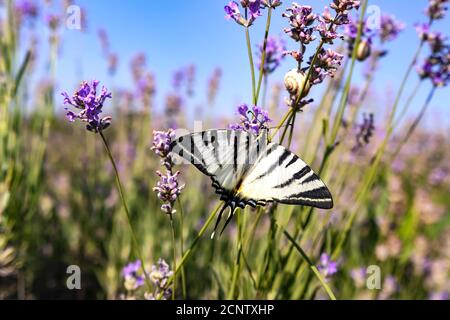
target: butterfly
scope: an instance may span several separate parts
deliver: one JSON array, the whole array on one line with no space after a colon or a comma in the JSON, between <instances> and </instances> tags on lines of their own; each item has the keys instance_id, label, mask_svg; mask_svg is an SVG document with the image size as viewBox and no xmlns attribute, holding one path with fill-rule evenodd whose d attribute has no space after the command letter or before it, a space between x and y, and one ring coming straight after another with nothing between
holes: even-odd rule
<instances>
[{"instance_id":1,"label":"butterfly","mask_svg":"<svg viewBox=\"0 0 450 320\"><path fill-rule=\"evenodd\" d=\"M281 145L269 141L266 129L258 136L245 131L235 130L210 130L202 132L188 134L174 139L171 145L171 155L180 160L185 160L192 164L200 171L212 179L212 185L224 203L217 220L213 237L226 208L230 208L230 213L223 228L222 232L231 220L236 208L264 206L269 203L277 203L293 205L302 205L325 209L330 209L334 206L331 193L315 172L302 160L296 155Z\"/></svg>"}]
</instances>

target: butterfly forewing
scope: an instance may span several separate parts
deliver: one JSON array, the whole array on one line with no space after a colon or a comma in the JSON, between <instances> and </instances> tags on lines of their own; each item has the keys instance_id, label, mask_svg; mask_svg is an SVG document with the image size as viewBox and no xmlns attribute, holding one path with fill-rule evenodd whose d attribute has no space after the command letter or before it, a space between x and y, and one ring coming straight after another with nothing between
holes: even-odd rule
<instances>
[{"instance_id":1,"label":"butterfly forewing","mask_svg":"<svg viewBox=\"0 0 450 320\"><path fill-rule=\"evenodd\" d=\"M265 140L243 131L225 130L212 130L204 132L195 133L177 138L172 144L172 153L188 161L198 168L200 171L209 176L225 190L232 192L242 180L247 172L255 165L261 153L265 150L266 146Z\"/></svg>"}]
</instances>

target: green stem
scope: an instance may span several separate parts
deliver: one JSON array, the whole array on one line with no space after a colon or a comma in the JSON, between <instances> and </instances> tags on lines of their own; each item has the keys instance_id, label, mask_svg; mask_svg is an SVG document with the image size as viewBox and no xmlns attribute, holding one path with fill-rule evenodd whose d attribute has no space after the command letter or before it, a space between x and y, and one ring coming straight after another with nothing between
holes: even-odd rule
<instances>
[{"instance_id":1,"label":"green stem","mask_svg":"<svg viewBox=\"0 0 450 320\"><path fill-rule=\"evenodd\" d=\"M170 221L172 234L173 256L173 270L175 270L177 269L176 262L176 247L175 230L174 225L173 216L171 213L170 217ZM177 275L175 273L174 276L173 286L172 295L172 300L175 300L175 295L177 279Z\"/></svg>"},{"instance_id":2,"label":"green stem","mask_svg":"<svg viewBox=\"0 0 450 320\"><path fill-rule=\"evenodd\" d=\"M240 213L241 212L238 212L237 219L238 228L237 247L237 252L234 266L233 267L232 280L230 290L228 295L228 299L231 300L235 299L236 292L237 286L237 281L239 277L239 273L241 268L241 256L243 248L242 245L242 217Z\"/></svg>"},{"instance_id":3,"label":"green stem","mask_svg":"<svg viewBox=\"0 0 450 320\"><path fill-rule=\"evenodd\" d=\"M358 33L355 42L352 54L352 59L350 67L349 75L347 78L343 94L342 94L336 117L334 123L328 145L334 145L339 129L341 126L342 121L346 107L351 84L352 78L353 73L356 62L356 58L358 47L362 37L363 26L364 22L364 18L368 4L368 0L363 3L360 16L358 28Z\"/></svg>"},{"instance_id":4,"label":"green stem","mask_svg":"<svg viewBox=\"0 0 450 320\"><path fill-rule=\"evenodd\" d=\"M422 108L420 112L402 140L399 144L394 153L391 159L391 161L395 160L395 159L398 155L403 147L409 140L417 127L423 118L427 110L434 95L436 88L434 85L428 96L425 103Z\"/></svg>"},{"instance_id":5,"label":"green stem","mask_svg":"<svg viewBox=\"0 0 450 320\"><path fill-rule=\"evenodd\" d=\"M200 240L206 231L213 221L215 217L222 205L220 202L212 212L203 226L197 235L188 249L184 254L180 262L174 272L174 273L175 274L168 278L166 285L166 289L167 288L172 284L174 280L174 276L179 273L187 261L190 257L199 240ZM163 297L163 293L162 291L158 297L158 301L159 300Z\"/></svg>"},{"instance_id":6,"label":"green stem","mask_svg":"<svg viewBox=\"0 0 450 320\"><path fill-rule=\"evenodd\" d=\"M149 292L153 289L148 275L145 267L145 263L141 253L137 239L132 224L131 217L125 197L121 181L117 167L110 148L106 139L102 131L99 132L99 133L105 147L106 151L114 170L116 181L117 186L119 193L126 215L130 230L134 247L135 253L138 257L141 263L141 268L145 277L146 282Z\"/></svg>"},{"instance_id":7,"label":"green stem","mask_svg":"<svg viewBox=\"0 0 450 320\"><path fill-rule=\"evenodd\" d=\"M252 82L252 100L254 104L255 106L256 104L256 85L255 72L254 65L253 56L249 31L249 27L245 27L245 31L247 47L249 61L250 65Z\"/></svg>"},{"instance_id":8,"label":"green stem","mask_svg":"<svg viewBox=\"0 0 450 320\"><path fill-rule=\"evenodd\" d=\"M178 203L180 212L180 241L181 255L185 254L184 253L184 239L183 235L184 221L184 214L183 209L180 198L177 199ZM183 299L186 299L187 295L186 280L185 267L184 269L184 265L181 269L181 273L182 289Z\"/></svg>"},{"instance_id":9,"label":"green stem","mask_svg":"<svg viewBox=\"0 0 450 320\"><path fill-rule=\"evenodd\" d=\"M261 87L264 75L265 66L266 62L266 57L267 53L266 52L269 33L270 29L272 12L272 8L270 7L269 6L268 13L268 17L267 17L265 33L262 52L260 69L259 74L258 84L256 92L255 101L255 105L259 104L258 103Z\"/></svg>"},{"instance_id":10,"label":"green stem","mask_svg":"<svg viewBox=\"0 0 450 320\"><path fill-rule=\"evenodd\" d=\"M421 85L423 82L419 80L413 91L412 91L399 115L393 126L394 129L397 128L403 118L406 114L409 107L419 91L419 89Z\"/></svg>"}]
</instances>

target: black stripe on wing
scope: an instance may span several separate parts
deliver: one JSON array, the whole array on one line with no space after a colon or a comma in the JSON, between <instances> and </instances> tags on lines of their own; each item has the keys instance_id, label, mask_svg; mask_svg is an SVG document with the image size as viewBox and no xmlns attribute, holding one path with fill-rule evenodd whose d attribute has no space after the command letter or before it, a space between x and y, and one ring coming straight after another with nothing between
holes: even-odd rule
<instances>
[{"instance_id":1,"label":"black stripe on wing","mask_svg":"<svg viewBox=\"0 0 450 320\"><path fill-rule=\"evenodd\" d=\"M314 207L322 209L332 209L334 205L331 193L325 185L319 179L315 179L321 182L320 183L324 185L316 189L298 193L290 196L285 199L282 199L278 202L285 204L305 205Z\"/></svg>"}]
</instances>

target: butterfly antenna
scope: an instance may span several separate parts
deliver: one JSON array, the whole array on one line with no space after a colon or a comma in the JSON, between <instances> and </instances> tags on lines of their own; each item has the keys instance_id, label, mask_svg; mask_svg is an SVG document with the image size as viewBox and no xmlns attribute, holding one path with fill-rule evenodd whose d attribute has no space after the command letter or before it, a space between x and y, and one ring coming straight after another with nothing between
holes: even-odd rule
<instances>
[{"instance_id":1,"label":"butterfly antenna","mask_svg":"<svg viewBox=\"0 0 450 320\"><path fill-rule=\"evenodd\" d=\"M220 212L216 221L216 222L213 233L211 235L211 239L214 239L216 232L217 229L222 218L223 213L228 206L228 203L224 203L224 204Z\"/></svg>"}]
</instances>

